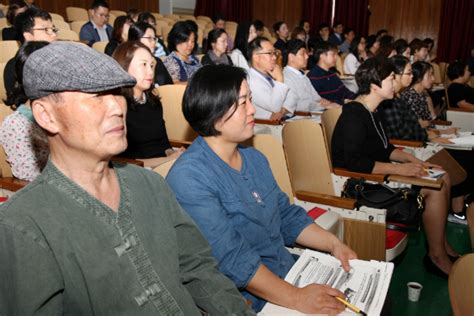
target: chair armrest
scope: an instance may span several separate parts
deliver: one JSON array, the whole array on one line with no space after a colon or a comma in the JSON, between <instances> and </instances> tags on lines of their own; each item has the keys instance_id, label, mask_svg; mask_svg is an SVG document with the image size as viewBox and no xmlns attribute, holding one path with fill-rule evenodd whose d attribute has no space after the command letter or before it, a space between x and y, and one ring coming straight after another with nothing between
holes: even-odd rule
<instances>
[{"instance_id":1,"label":"chair armrest","mask_svg":"<svg viewBox=\"0 0 474 316\"><path fill-rule=\"evenodd\" d=\"M115 156L111 158L112 161L122 163L133 164L142 167L144 167L144 162L139 160L127 158Z\"/></svg>"},{"instance_id":2,"label":"chair armrest","mask_svg":"<svg viewBox=\"0 0 474 316\"><path fill-rule=\"evenodd\" d=\"M474 113L474 109L460 108L455 108L452 107L448 108L448 111L461 112Z\"/></svg>"},{"instance_id":3,"label":"chair armrest","mask_svg":"<svg viewBox=\"0 0 474 316\"><path fill-rule=\"evenodd\" d=\"M356 206L356 200L352 199L323 194L313 192L305 191L296 191L295 196L298 200L315 203L336 207L346 209L354 209Z\"/></svg>"},{"instance_id":4,"label":"chair armrest","mask_svg":"<svg viewBox=\"0 0 474 316\"><path fill-rule=\"evenodd\" d=\"M303 111L295 111L294 114L296 116L304 116L311 117L312 113L311 112Z\"/></svg>"},{"instance_id":5,"label":"chair armrest","mask_svg":"<svg viewBox=\"0 0 474 316\"><path fill-rule=\"evenodd\" d=\"M424 147L424 143L420 141L405 140L399 139L391 139L389 140L390 144L397 146L410 147L415 147L417 148Z\"/></svg>"},{"instance_id":6,"label":"chair armrest","mask_svg":"<svg viewBox=\"0 0 474 316\"><path fill-rule=\"evenodd\" d=\"M280 121L276 121L265 119L254 119L254 122L257 124L261 124L277 126L282 124L281 123Z\"/></svg>"},{"instance_id":7,"label":"chair armrest","mask_svg":"<svg viewBox=\"0 0 474 316\"><path fill-rule=\"evenodd\" d=\"M170 139L169 141L172 147L182 147L186 148L190 146L193 143L189 141L172 140Z\"/></svg>"},{"instance_id":8,"label":"chair armrest","mask_svg":"<svg viewBox=\"0 0 474 316\"><path fill-rule=\"evenodd\" d=\"M436 125L451 126L452 124L452 122L451 121L439 120L434 120L432 121L431 122L431 123Z\"/></svg>"},{"instance_id":9,"label":"chair armrest","mask_svg":"<svg viewBox=\"0 0 474 316\"><path fill-rule=\"evenodd\" d=\"M389 181L407 184L414 185L436 189L440 189L444 182L442 179L433 180L414 177L410 177L398 175L393 175L371 174L353 172L343 168L334 168L333 170L334 174L340 176L353 178L357 179L364 178L365 180L377 182L382 183L386 180Z\"/></svg>"},{"instance_id":10,"label":"chair armrest","mask_svg":"<svg viewBox=\"0 0 474 316\"><path fill-rule=\"evenodd\" d=\"M1 177L0 180L0 187L3 189L10 191L15 192L21 189L30 183L27 181L20 180L16 178L10 177Z\"/></svg>"}]
</instances>

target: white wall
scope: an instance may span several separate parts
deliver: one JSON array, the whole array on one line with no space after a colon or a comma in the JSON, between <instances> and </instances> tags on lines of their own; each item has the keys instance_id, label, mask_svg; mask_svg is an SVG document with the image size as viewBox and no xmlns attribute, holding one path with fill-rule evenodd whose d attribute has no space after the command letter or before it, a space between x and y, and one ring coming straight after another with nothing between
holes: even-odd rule
<instances>
[{"instance_id":1,"label":"white wall","mask_svg":"<svg viewBox=\"0 0 474 316\"><path fill-rule=\"evenodd\" d=\"M173 8L182 8L191 10L195 11L194 10L196 4L196 0L172 0L173 5ZM160 0L161 3L162 0Z\"/></svg>"}]
</instances>

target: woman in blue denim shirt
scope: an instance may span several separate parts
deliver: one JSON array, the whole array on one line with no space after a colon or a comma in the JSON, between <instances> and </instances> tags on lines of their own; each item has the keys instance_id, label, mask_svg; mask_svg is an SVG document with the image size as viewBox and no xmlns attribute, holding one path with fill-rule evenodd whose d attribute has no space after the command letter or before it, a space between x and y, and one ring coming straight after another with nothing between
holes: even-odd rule
<instances>
[{"instance_id":1,"label":"woman in blue denim shirt","mask_svg":"<svg viewBox=\"0 0 474 316\"><path fill-rule=\"evenodd\" d=\"M253 136L255 108L252 104L245 71L240 68L223 65L215 66L205 66L196 72L187 87L183 101L183 114L199 136L174 165L167 178L181 205L196 222L212 247L213 254L219 262L219 269L235 283L245 298L251 301L254 309L259 312L267 301L306 313L339 313L345 307L334 298L344 294L327 286L313 284L303 288L297 288L282 280L295 262L293 257L284 247L297 244L329 252L342 261L343 268L349 270L349 259L356 258L356 254L333 235L316 225L301 207L290 204L288 198L278 187L265 157L255 149L242 147L238 144Z\"/></svg>"}]
</instances>

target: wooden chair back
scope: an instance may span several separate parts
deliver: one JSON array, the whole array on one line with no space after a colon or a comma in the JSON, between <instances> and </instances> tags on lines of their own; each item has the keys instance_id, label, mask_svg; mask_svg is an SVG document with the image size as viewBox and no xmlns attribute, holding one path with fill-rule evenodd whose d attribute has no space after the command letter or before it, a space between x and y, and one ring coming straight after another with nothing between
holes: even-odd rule
<instances>
[{"instance_id":1,"label":"wooden chair back","mask_svg":"<svg viewBox=\"0 0 474 316\"><path fill-rule=\"evenodd\" d=\"M83 25L87 23L87 20L78 20L76 21L70 22L70 26L71 30L77 33L78 34L80 34L80 31Z\"/></svg>"},{"instance_id":2,"label":"wooden chair back","mask_svg":"<svg viewBox=\"0 0 474 316\"><path fill-rule=\"evenodd\" d=\"M207 16L197 16L196 19L199 20L204 20L211 24L213 23L211 18Z\"/></svg>"},{"instance_id":3,"label":"wooden chair back","mask_svg":"<svg viewBox=\"0 0 474 316\"><path fill-rule=\"evenodd\" d=\"M342 112L342 108L332 108L334 109L329 109L323 112L323 113L321 117L321 121L326 139L327 144L329 152L331 152L332 148L331 147L332 136L337 122Z\"/></svg>"},{"instance_id":4,"label":"wooden chair back","mask_svg":"<svg viewBox=\"0 0 474 316\"><path fill-rule=\"evenodd\" d=\"M9 40L7 41L0 41L0 63L5 63L9 61L10 59L14 57L17 52L19 48L19 44L17 41Z\"/></svg>"},{"instance_id":5,"label":"wooden chair back","mask_svg":"<svg viewBox=\"0 0 474 316\"><path fill-rule=\"evenodd\" d=\"M5 152L3 148L4 147L0 145L0 167L1 177L12 177L12 172L10 164L7 161ZM3 124L5 117L13 113L13 110L8 106L2 103L0 103L0 127L2 123Z\"/></svg>"},{"instance_id":6,"label":"wooden chair back","mask_svg":"<svg viewBox=\"0 0 474 316\"><path fill-rule=\"evenodd\" d=\"M9 24L6 18L5 17L1 17L3 18L0 18L0 29L4 28L9 27Z\"/></svg>"},{"instance_id":7,"label":"wooden chair back","mask_svg":"<svg viewBox=\"0 0 474 316\"><path fill-rule=\"evenodd\" d=\"M121 16L125 16L128 14L124 11L118 10L110 10L109 13L112 14L117 17Z\"/></svg>"},{"instance_id":8,"label":"wooden chair back","mask_svg":"<svg viewBox=\"0 0 474 316\"><path fill-rule=\"evenodd\" d=\"M57 35L58 40L67 41L79 41L79 34L76 32L72 30L61 30Z\"/></svg>"},{"instance_id":9,"label":"wooden chair back","mask_svg":"<svg viewBox=\"0 0 474 316\"><path fill-rule=\"evenodd\" d=\"M159 174L164 178L165 178L176 161L176 159L173 159L159 165L153 169L153 171L158 173Z\"/></svg>"},{"instance_id":10,"label":"wooden chair back","mask_svg":"<svg viewBox=\"0 0 474 316\"><path fill-rule=\"evenodd\" d=\"M64 30L71 30L70 24L64 21L56 20L53 21L54 26L56 26L59 30L60 32Z\"/></svg>"},{"instance_id":11,"label":"wooden chair back","mask_svg":"<svg viewBox=\"0 0 474 316\"><path fill-rule=\"evenodd\" d=\"M285 156L284 150L281 142L271 135L263 134L256 134L248 143L248 144L263 153L268 160L274 177L279 186L281 190L287 194L290 200L290 203L294 203L293 192Z\"/></svg>"},{"instance_id":12,"label":"wooden chair back","mask_svg":"<svg viewBox=\"0 0 474 316\"><path fill-rule=\"evenodd\" d=\"M0 62L0 103L3 102L4 99L6 99L6 92L4 80L4 72L6 64L6 62L2 62L1 64Z\"/></svg>"},{"instance_id":13,"label":"wooden chair back","mask_svg":"<svg viewBox=\"0 0 474 316\"><path fill-rule=\"evenodd\" d=\"M115 20L117 17L116 15L109 13L109 17L107 21L107 24L112 25L110 26L114 25Z\"/></svg>"},{"instance_id":14,"label":"wooden chair back","mask_svg":"<svg viewBox=\"0 0 474 316\"><path fill-rule=\"evenodd\" d=\"M77 7L66 7L66 13L67 19L69 22L78 21L88 21L89 19L89 15L87 10L83 8Z\"/></svg>"},{"instance_id":15,"label":"wooden chair back","mask_svg":"<svg viewBox=\"0 0 474 316\"><path fill-rule=\"evenodd\" d=\"M55 13L49 13L53 21L53 23L56 23L58 21L62 21L64 22L65 20L63 16L59 14Z\"/></svg>"},{"instance_id":16,"label":"wooden chair back","mask_svg":"<svg viewBox=\"0 0 474 316\"><path fill-rule=\"evenodd\" d=\"M443 83L443 79L442 79L440 67L437 63L431 62L430 64L432 65L434 73L434 78L435 78L433 83L435 84L439 84Z\"/></svg>"},{"instance_id":17,"label":"wooden chair back","mask_svg":"<svg viewBox=\"0 0 474 316\"><path fill-rule=\"evenodd\" d=\"M455 316L468 315L474 315L474 302L473 298L474 288L474 254L470 253L462 257L455 262L449 276L449 280L448 282L450 299L453 313Z\"/></svg>"},{"instance_id":18,"label":"wooden chair back","mask_svg":"<svg viewBox=\"0 0 474 316\"><path fill-rule=\"evenodd\" d=\"M337 71L339 72L339 76L343 76L345 75L344 70L342 57L337 54L336 57L336 66L335 66Z\"/></svg>"},{"instance_id":19,"label":"wooden chair back","mask_svg":"<svg viewBox=\"0 0 474 316\"><path fill-rule=\"evenodd\" d=\"M155 17L156 20L163 18L163 15L159 13L154 12L150 13Z\"/></svg>"},{"instance_id":20,"label":"wooden chair back","mask_svg":"<svg viewBox=\"0 0 474 316\"><path fill-rule=\"evenodd\" d=\"M99 52L103 53L105 52L105 48L109 42L107 41L98 41L100 42L95 42L92 46L92 48Z\"/></svg>"},{"instance_id":21,"label":"wooden chair back","mask_svg":"<svg viewBox=\"0 0 474 316\"><path fill-rule=\"evenodd\" d=\"M197 133L193 130L184 117L182 110L182 102L184 93L186 86L177 84L178 85L166 85L158 87L155 91L160 98L163 108L163 117L166 124L167 133L170 140L183 141L187 141L192 142L197 137Z\"/></svg>"},{"instance_id":22,"label":"wooden chair back","mask_svg":"<svg viewBox=\"0 0 474 316\"><path fill-rule=\"evenodd\" d=\"M314 121L310 120L295 120L297 121L288 122L284 125L282 134L283 144L289 171L293 192L300 191L307 191L331 195L335 194L334 186L332 178L332 171L326 144L321 125Z\"/></svg>"}]
</instances>

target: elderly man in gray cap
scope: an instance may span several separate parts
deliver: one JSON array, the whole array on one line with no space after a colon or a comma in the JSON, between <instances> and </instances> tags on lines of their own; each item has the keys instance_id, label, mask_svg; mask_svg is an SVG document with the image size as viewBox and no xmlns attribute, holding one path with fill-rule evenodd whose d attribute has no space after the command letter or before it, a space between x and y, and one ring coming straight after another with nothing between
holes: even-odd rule
<instances>
[{"instance_id":1,"label":"elderly man in gray cap","mask_svg":"<svg viewBox=\"0 0 474 316\"><path fill-rule=\"evenodd\" d=\"M208 244L189 217L181 210L170 190L160 176L142 168L111 163L111 157L123 151L127 147L125 121L126 104L118 89L125 86L133 86L136 82L114 60L83 45L63 42L51 44L34 52L25 63L23 75L26 94L32 101L32 109L36 122L47 132L51 153L49 162L37 179L3 205L0 210L0 315L59 314L92 315L197 315L208 313L216 315L253 314L231 281L218 272Z\"/></svg>"}]
</instances>

